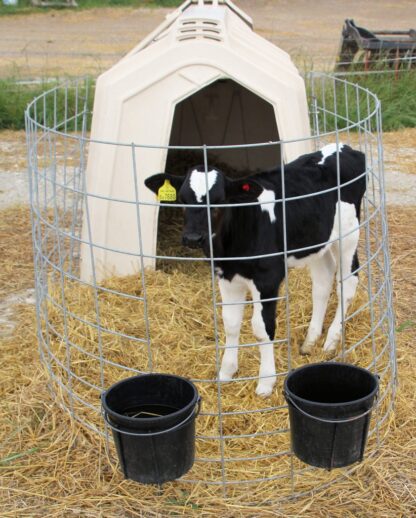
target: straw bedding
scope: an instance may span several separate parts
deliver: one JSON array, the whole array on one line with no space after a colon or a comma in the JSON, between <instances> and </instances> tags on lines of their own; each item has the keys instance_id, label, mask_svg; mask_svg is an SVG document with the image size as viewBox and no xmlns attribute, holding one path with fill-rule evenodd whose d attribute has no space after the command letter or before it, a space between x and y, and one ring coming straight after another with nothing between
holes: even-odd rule
<instances>
[{"instance_id":1,"label":"straw bedding","mask_svg":"<svg viewBox=\"0 0 416 518\"><path fill-rule=\"evenodd\" d=\"M24 207L17 206L12 209L1 211L0 226L0 299L8 295L33 286L33 268L32 245L30 221L28 210Z\"/></svg>"},{"instance_id":2,"label":"straw bedding","mask_svg":"<svg viewBox=\"0 0 416 518\"><path fill-rule=\"evenodd\" d=\"M225 501L219 488L203 484L169 483L161 489L139 485L123 479L115 464L112 447L108 459L104 440L95 433L80 426L57 406L61 400L88 421L102 428L99 416L54 386L57 396L53 401L47 389L47 375L37 359L33 309L24 305L18 309L16 330L2 344L3 368L1 386L2 448L0 467L2 472L3 516L164 516L175 515L268 516L411 516L415 510L416 458L414 405L416 389L413 339L415 335L414 253L411 242L416 233L414 209L399 209L390 214L394 269L400 385L394 417L386 419L379 433L386 440L379 452L359 466L353 474L308 497L272 504L292 491L289 479L238 487L231 486ZM216 377L210 276L208 266L188 263L181 267L159 265L161 269L146 275L154 369L209 381ZM99 296L101 324L109 329L140 337L145 336L142 303L100 291ZM311 309L309 281L301 271L291 271L290 282L293 365L324 359L319 347L311 358L300 357L298 350L306 331ZM71 370L81 379L100 385L100 363L87 355L99 353L97 331L68 315L66 324L71 339L85 351L71 350ZM282 381L280 377L272 398L263 400L255 395L255 379L222 385L222 411L257 409L283 404ZM146 346L110 333L101 333L100 340L106 359L140 370L148 370ZM223 432L228 435L284 429L287 425L286 410L274 412L263 411L224 418ZM226 457L247 457L286 451L290 445L288 433L273 436L226 440ZM66 283L62 289L59 279L50 279L51 295L59 304L64 296L69 310L87 320L95 321L94 294L90 288ZM226 462L227 480L246 480L287 473L292 459L286 456L252 462ZM51 340L51 351L62 365L54 368L66 384L71 383L73 392L98 409L98 392L75 379L69 380L63 368L68 360L65 346L58 340ZM338 471L314 470L295 476L295 491L310 491L338 476ZM369 313L364 310L347 325L346 344L353 344L369 330ZM258 352L255 347L241 350L239 376L257 376ZM197 463L187 478L221 480L220 465L215 462ZM137 295L141 295L141 284L136 276L109 280L106 287ZM205 412L217 412L216 383L198 382ZM369 339L346 359L363 366L371 363L373 343ZM212 438L198 441L198 456L214 460L219 457L219 443ZM198 433L206 436L218 434L218 419L214 416L201 416L198 420ZM126 376L126 371L108 365L105 369L105 386ZM276 365L279 372L287 370L287 347L276 345ZM49 319L59 333L63 331L62 313L48 303ZM366 302L365 278L363 274L351 312ZM247 307L242 336L242 343L253 341ZM278 339L285 336L285 312L282 303L278 313ZM19 218L21 228L29 228L28 214L21 211L14 215ZM375 349L382 352L383 335L375 333ZM388 352L379 359L378 370L382 371L388 364ZM336 300L332 298L326 322L326 329L335 309ZM388 395L379 406L382 416L389 403ZM10 250L2 260L3 265L12 260L14 252ZM374 432L369 441L368 451L374 450ZM174 231L171 242L164 243L165 250L174 245ZM382 393L389 378L389 369L382 383ZM296 470L307 467L294 459ZM224 343L221 324L219 342Z\"/></svg>"}]
</instances>

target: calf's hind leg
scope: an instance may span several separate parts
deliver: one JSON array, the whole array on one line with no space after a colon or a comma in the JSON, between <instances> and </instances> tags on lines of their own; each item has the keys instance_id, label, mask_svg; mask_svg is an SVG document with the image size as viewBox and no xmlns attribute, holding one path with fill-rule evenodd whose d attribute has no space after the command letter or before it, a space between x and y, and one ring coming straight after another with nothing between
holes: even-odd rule
<instances>
[{"instance_id":1,"label":"calf's hind leg","mask_svg":"<svg viewBox=\"0 0 416 518\"><path fill-rule=\"evenodd\" d=\"M314 345L321 335L324 320L336 270L336 261L332 254L331 250L327 250L325 254L312 260L309 266L312 282L312 293L313 311L306 338L300 350L301 354L310 354Z\"/></svg>"},{"instance_id":2,"label":"calf's hind leg","mask_svg":"<svg viewBox=\"0 0 416 518\"><path fill-rule=\"evenodd\" d=\"M352 274L355 268L358 264L357 249L359 237L359 223L355 213L355 209L353 205L344 203L342 214L342 231L343 237L341 241L333 243L333 249L337 258L338 267L337 272L337 285L338 305L334 319L328 331L328 334L323 348L325 352L331 352L335 351L342 334L342 325L346 315L349 306L355 294L358 283L358 273Z\"/></svg>"}]
</instances>

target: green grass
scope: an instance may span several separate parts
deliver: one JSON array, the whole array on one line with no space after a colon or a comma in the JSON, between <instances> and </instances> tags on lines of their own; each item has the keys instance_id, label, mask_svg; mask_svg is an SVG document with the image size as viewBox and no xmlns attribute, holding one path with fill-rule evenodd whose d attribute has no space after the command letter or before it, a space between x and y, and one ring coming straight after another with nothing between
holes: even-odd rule
<instances>
[{"instance_id":1,"label":"green grass","mask_svg":"<svg viewBox=\"0 0 416 518\"><path fill-rule=\"evenodd\" d=\"M376 74L365 74L361 72L345 78L352 83L356 83L375 94L381 102L382 112L382 125L384 131L393 131L403 128L416 127L416 97L415 93L416 81L416 70L403 71L395 78L394 72L384 71ZM372 96L368 96L365 91L359 90L357 95L357 89L353 87L344 88L341 83L336 89L330 88L317 91L318 105L325 106L328 111L334 111L335 104L338 117L327 115L325 128L320 125L320 131L330 131L336 128L343 129L348 123L342 121L341 117L354 121L362 120L375 109L375 104ZM372 125L376 120L372 118Z\"/></svg>"},{"instance_id":2,"label":"green grass","mask_svg":"<svg viewBox=\"0 0 416 518\"><path fill-rule=\"evenodd\" d=\"M400 72L398 79L394 79L394 74L386 74L390 80L384 79L378 75L370 76L360 80L360 83L377 95L382 104L383 130L390 131L408 127L416 127L416 70Z\"/></svg>"},{"instance_id":3,"label":"green grass","mask_svg":"<svg viewBox=\"0 0 416 518\"><path fill-rule=\"evenodd\" d=\"M24 129L24 111L28 103L35 97L43 92L47 87L46 83L37 85L21 85L12 79L0 81L0 129Z\"/></svg>"},{"instance_id":4,"label":"green grass","mask_svg":"<svg viewBox=\"0 0 416 518\"><path fill-rule=\"evenodd\" d=\"M400 73L396 80L394 73L369 75L361 74L347 78L352 82L356 82L377 95L382 104L383 131L393 131L403 128L416 127L416 97L415 93L416 79L416 69ZM12 79L0 80L0 129L24 129L24 111L27 105L32 99L46 90L55 86L49 82L43 84L31 85L22 84ZM323 104L323 96L328 109L333 108L336 100L338 114L354 120L362 119L368 112L368 99L365 92L361 92L357 101L355 88L344 90L343 85L335 90L335 99L333 89L318 93L319 104ZM62 92L57 96L58 118L64 116L61 108L65 103ZM333 130L335 126L335 118L328 115L326 121L326 130ZM70 88L68 92L68 105L71 106L73 92ZM337 124L339 130L345 126L338 117ZM50 121L50 114L52 107L48 106L46 110ZM373 108L374 104L370 96L370 112ZM90 95L89 108L92 102L93 95ZM325 129L320 127L321 132Z\"/></svg>"},{"instance_id":5,"label":"green grass","mask_svg":"<svg viewBox=\"0 0 416 518\"><path fill-rule=\"evenodd\" d=\"M48 82L32 85L22 84L13 80L0 80L0 129L8 129L19 130L25 128L24 113L27 105L36 97L55 86L57 82ZM84 88L80 86L78 93L78 100L79 106L76 106L76 97L75 88L70 88L66 91L62 88L57 91L56 99L53 95L47 95L45 105L42 101L37 103L38 110L37 115L38 122L51 126L55 124L55 103L56 105L56 122L66 119L70 119L75 113L79 113L85 97L85 92ZM86 108L91 112L93 100L93 92L91 89ZM71 131L75 129L75 120L71 124L67 125L66 130ZM79 127L80 121L78 120L76 129L80 129ZM65 104L67 107L66 113L64 110Z\"/></svg>"},{"instance_id":6,"label":"green grass","mask_svg":"<svg viewBox=\"0 0 416 518\"><path fill-rule=\"evenodd\" d=\"M178 6L183 2L180 0L77 0L78 6L75 10L105 7L147 7L151 8L160 7L174 7ZM50 8L32 7L30 0L19 0L18 5L16 6L7 6L3 5L2 0L0 0L0 15L27 14L39 12L42 12L53 9L60 9L58 8Z\"/></svg>"}]
</instances>

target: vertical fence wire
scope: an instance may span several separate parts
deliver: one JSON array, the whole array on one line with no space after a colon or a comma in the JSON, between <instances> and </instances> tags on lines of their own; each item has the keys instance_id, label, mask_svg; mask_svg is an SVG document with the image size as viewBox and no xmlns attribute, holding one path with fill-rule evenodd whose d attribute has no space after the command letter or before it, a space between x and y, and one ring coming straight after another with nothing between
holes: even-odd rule
<instances>
[{"instance_id":1,"label":"vertical fence wire","mask_svg":"<svg viewBox=\"0 0 416 518\"><path fill-rule=\"evenodd\" d=\"M382 229L384 246L383 251L386 282L387 311L389 318L389 334L390 356L390 364L392 368L391 382L392 386L392 400L394 405L398 381L397 372L397 357L395 333L395 316L393 310L393 296L391 271L391 267L389 253L389 243L385 184L384 171L383 140L382 142L382 117L381 106L379 105L376 115L378 155L378 164L380 179L380 189L379 196L382 218Z\"/></svg>"},{"instance_id":2,"label":"vertical fence wire","mask_svg":"<svg viewBox=\"0 0 416 518\"><path fill-rule=\"evenodd\" d=\"M101 330L101 316L99 302L98 288L94 256L92 229L88 199L88 194L86 176L84 171L83 154L83 147L85 143L84 139L80 139L80 157L82 157L79 169L82 184L83 196L83 200L85 208L84 214L86 225L89 244L89 256L91 263L91 269L94 305L96 314L97 332L97 343L99 354L99 363L100 387L102 393L106 387L105 378L105 367L104 362L105 358ZM104 424L105 448L108 454L110 453L109 440L109 436L110 432L106 421Z\"/></svg>"},{"instance_id":3,"label":"vertical fence wire","mask_svg":"<svg viewBox=\"0 0 416 518\"><path fill-rule=\"evenodd\" d=\"M66 358L66 368L68 379L68 389L69 407L71 415L74 416L73 384L71 350L71 346L68 339L69 335L68 330L68 322L66 298L65 291L65 279L64 275L65 269L64 260L65 262L64 252L61 240L61 233L62 223L59 216L58 200L57 191L56 193L57 185L56 177L57 173L56 162L53 162L54 166L51 167L53 196L53 212L54 224L56 231L56 236L58 252L58 258L62 311L63 327L65 340Z\"/></svg>"},{"instance_id":4,"label":"vertical fence wire","mask_svg":"<svg viewBox=\"0 0 416 518\"><path fill-rule=\"evenodd\" d=\"M35 204L36 202L35 219L37 222L37 231L35 239L40 260L38 263L40 267L39 273L35 287L40 317L38 321L39 326L38 333L42 350L45 346L44 356L47 358L46 365L49 375L51 392L55 395L56 391L52 384L53 376L52 359L50 345L49 326L48 328L49 317L47 301L48 288L47 271L47 263L46 259L48 256L46 228L44 237L42 230L41 214L42 210L41 193L41 182L39 173L40 141L44 139L44 130L42 130L42 121L37 118L41 116L38 109L42 107L41 100L33 105L33 117L32 121L34 129L34 151L33 156L34 172ZM40 132L37 131L41 128Z\"/></svg>"},{"instance_id":5,"label":"vertical fence wire","mask_svg":"<svg viewBox=\"0 0 416 518\"><path fill-rule=\"evenodd\" d=\"M311 113L312 117L313 127L312 135L315 137L314 142L314 150L316 151L319 147L321 143L319 136L320 136L319 119L318 101L315 83L316 83L315 77L312 76L310 79L311 89L311 100L312 104ZM282 149L281 152L282 154Z\"/></svg>"},{"instance_id":6,"label":"vertical fence wire","mask_svg":"<svg viewBox=\"0 0 416 518\"><path fill-rule=\"evenodd\" d=\"M345 116L347 127L347 133L348 143L350 143L350 130L349 105L349 89L347 84L345 81L344 86L344 90L345 110Z\"/></svg>"},{"instance_id":7,"label":"vertical fence wire","mask_svg":"<svg viewBox=\"0 0 416 518\"><path fill-rule=\"evenodd\" d=\"M370 117L371 109L370 92L367 88L366 93L367 114L366 121L366 130L368 137L365 141L369 144L366 148L366 155L371 165L371 188L373 200L373 205L376 206L376 196L380 196L381 184L381 172L379 167L375 163L373 151L372 138L373 133L372 118ZM375 249L384 248L388 246L384 240L382 227L380 223L380 217L376 217L374 223L374 230L372 234ZM376 286L376 292L378 293L380 282L380 273L386 269L384 256L381 266L379 262L379 254L374 260L374 267L376 273L371 280L371 286L374 290L374 283ZM378 310L380 315L385 314L388 310L388 305L384 290L384 298L382 292L378 298ZM380 446L379 413L380 409L378 404L376 410L377 418L376 422L377 432L377 441L378 447ZM386 324L384 320L381 326L381 332L388 336L388 330L386 334ZM373 331L372 336L373 341L372 348L376 351L375 337ZM377 367L375 364L375 371L377 372ZM377 362L375 357L374 362ZM380 242L381 235L381 244Z\"/></svg>"},{"instance_id":8,"label":"vertical fence wire","mask_svg":"<svg viewBox=\"0 0 416 518\"><path fill-rule=\"evenodd\" d=\"M101 315L99 301L98 286L94 256L94 243L92 233L92 228L89 208L87 187L85 174L82 174L82 180L84 193L85 217L89 248L89 252L91 264L92 285L93 291L93 298L96 317L97 343L99 354L100 381L101 389L104 390L106 386L105 381L105 376L104 361L105 357L104 352L102 337ZM67 335L65 339L68 339ZM83 167L80 168L82 171Z\"/></svg>"},{"instance_id":9,"label":"vertical fence wire","mask_svg":"<svg viewBox=\"0 0 416 518\"><path fill-rule=\"evenodd\" d=\"M356 88L355 91L355 101L357 113L356 122L356 126L358 130L358 142L360 151L362 151L362 120L361 116L360 95L360 90Z\"/></svg>"},{"instance_id":10,"label":"vertical fence wire","mask_svg":"<svg viewBox=\"0 0 416 518\"><path fill-rule=\"evenodd\" d=\"M37 291L38 283L40 282L39 277L40 266L39 265L39 253L37 247L37 238L38 230L36 222L35 213L34 187L35 183L34 175L36 171L36 166L34 162L36 155L34 152L37 148L35 139L34 138L34 124L27 109L25 113L25 126L26 144L28 152L27 158L29 195L30 215L32 238L32 245L34 268L34 278L35 292ZM47 365L47 360L44 355L43 350L41 345L42 343L40 336L41 330L41 324L40 297L38 293L35 297L36 331L36 333L38 340L38 352L42 362ZM50 385L50 380L48 384Z\"/></svg>"},{"instance_id":11,"label":"vertical fence wire","mask_svg":"<svg viewBox=\"0 0 416 518\"><path fill-rule=\"evenodd\" d=\"M321 108L324 115L323 124L323 133L326 134L328 130L327 125L327 114L326 103L327 99L326 98L327 94L326 89L326 81L324 76L322 74L321 79L321 100L322 104Z\"/></svg>"},{"instance_id":12,"label":"vertical fence wire","mask_svg":"<svg viewBox=\"0 0 416 518\"><path fill-rule=\"evenodd\" d=\"M79 259L81 241L80 243L81 233L81 218L82 210L80 210L80 202L82 205L82 199L84 194L78 194L79 191L82 191L82 180L86 173L86 159L85 155L86 151L87 139L88 111L88 102L90 89L89 84L89 79L87 78L84 85L85 93L82 115L81 132L79 143L80 163L78 169L74 163L73 172L73 183L72 202L73 208L71 226L71 243L73 246L71 253L77 256L73 259ZM76 119L79 119L79 114L76 114Z\"/></svg>"},{"instance_id":13,"label":"vertical fence wire","mask_svg":"<svg viewBox=\"0 0 416 518\"><path fill-rule=\"evenodd\" d=\"M366 189L364 197L364 216L366 224L365 225L365 242L366 262L367 284L367 289L369 301L369 307L371 327L371 345L373 358L372 363L372 370L374 374L378 374L377 361L377 353L374 332L375 334L375 321L373 301L373 285L371 257L372 256L371 249L370 218L370 213L368 199L368 172L369 170L373 171L373 164L372 157L369 158L367 153L368 135L368 128L365 126L364 152L366 159ZM379 425L378 427L379 415L379 406L376 402L376 427L377 445L379 446L380 442ZM377 242L375 248L377 250ZM367 122L365 124L367 127Z\"/></svg>"},{"instance_id":14,"label":"vertical fence wire","mask_svg":"<svg viewBox=\"0 0 416 518\"><path fill-rule=\"evenodd\" d=\"M151 341L147 297L146 278L146 274L144 262L144 253L142 235L142 220L140 212L140 200L138 182L138 175L136 161L136 151L135 144L131 143L131 148L132 170L133 178L136 214L136 220L138 236L138 244L140 252L139 260L140 260L142 292L143 298L144 313L146 341L148 354L148 371L153 373L153 359L151 345Z\"/></svg>"},{"instance_id":15,"label":"vertical fence wire","mask_svg":"<svg viewBox=\"0 0 416 518\"><path fill-rule=\"evenodd\" d=\"M221 383L219 376L221 362L220 357L220 353L219 336L217 316L216 287L216 276L214 259L213 240L213 234L212 227L210 198L208 180L208 158L206 144L203 147L203 156L206 192L206 205L208 224L209 246L209 258L211 278L212 302L214 329L216 360L217 407L218 413L218 424L220 448L221 468L221 476L223 496L227 497L227 484L225 466L225 447L223 422L222 399L222 390Z\"/></svg>"},{"instance_id":16,"label":"vertical fence wire","mask_svg":"<svg viewBox=\"0 0 416 518\"><path fill-rule=\"evenodd\" d=\"M334 116L335 137L336 149L336 166L337 188L337 195L338 219L337 223L338 229L338 237L337 244L338 254L337 277L336 282L338 298L338 307L341 312L341 346L342 350L341 357L344 362L345 360L345 321L344 280L344 272L345 268L343 252L344 248L343 242L342 213L343 209L342 205L341 186L342 182L340 164L340 146L338 124L338 118ZM334 104L333 109L335 115L337 112L337 82L335 76L333 79L333 94Z\"/></svg>"},{"instance_id":17,"label":"vertical fence wire","mask_svg":"<svg viewBox=\"0 0 416 518\"><path fill-rule=\"evenodd\" d=\"M281 171L281 192L282 214L283 242L283 249L284 269L285 277L284 281L285 285L285 307L286 329L287 355L287 370L289 373L292 369L291 346L291 330L290 307L290 296L288 274L288 248L287 229L286 206L286 186L284 156L284 145L281 143L280 152L281 161L280 165ZM295 492L293 451L291 447L290 464L290 476L291 490L292 496Z\"/></svg>"},{"instance_id":18,"label":"vertical fence wire","mask_svg":"<svg viewBox=\"0 0 416 518\"><path fill-rule=\"evenodd\" d=\"M74 256L76 243L74 239L76 229L76 225L78 217L78 210L77 201L80 197L75 192L75 190L79 185L75 171L75 164L72 173L72 186L73 190L72 195L72 207L71 222L70 233L71 237L70 239L69 260L68 273L73 274L75 264ZM68 191L67 168L68 157L67 152L67 139L64 139L65 143L64 155L65 193ZM65 90L65 96L66 104L68 101L68 85ZM65 126L64 130L65 134L68 130L67 125L67 118L63 121ZM68 107L65 105L65 117L68 118ZM83 174L79 166L79 178Z\"/></svg>"}]
</instances>

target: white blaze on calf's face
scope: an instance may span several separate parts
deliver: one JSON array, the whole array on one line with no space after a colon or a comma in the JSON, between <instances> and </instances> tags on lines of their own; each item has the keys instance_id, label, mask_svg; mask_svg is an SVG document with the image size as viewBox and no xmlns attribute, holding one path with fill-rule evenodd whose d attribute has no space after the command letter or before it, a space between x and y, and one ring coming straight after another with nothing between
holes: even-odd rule
<instances>
[{"instance_id":1,"label":"white blaze on calf's face","mask_svg":"<svg viewBox=\"0 0 416 518\"><path fill-rule=\"evenodd\" d=\"M194 193L198 203L202 203L202 197L207 195L207 185L208 187L208 192L215 185L217 178L218 172L215 170L210 171L207 173L195 170L191 172L190 181L190 186Z\"/></svg>"}]
</instances>

